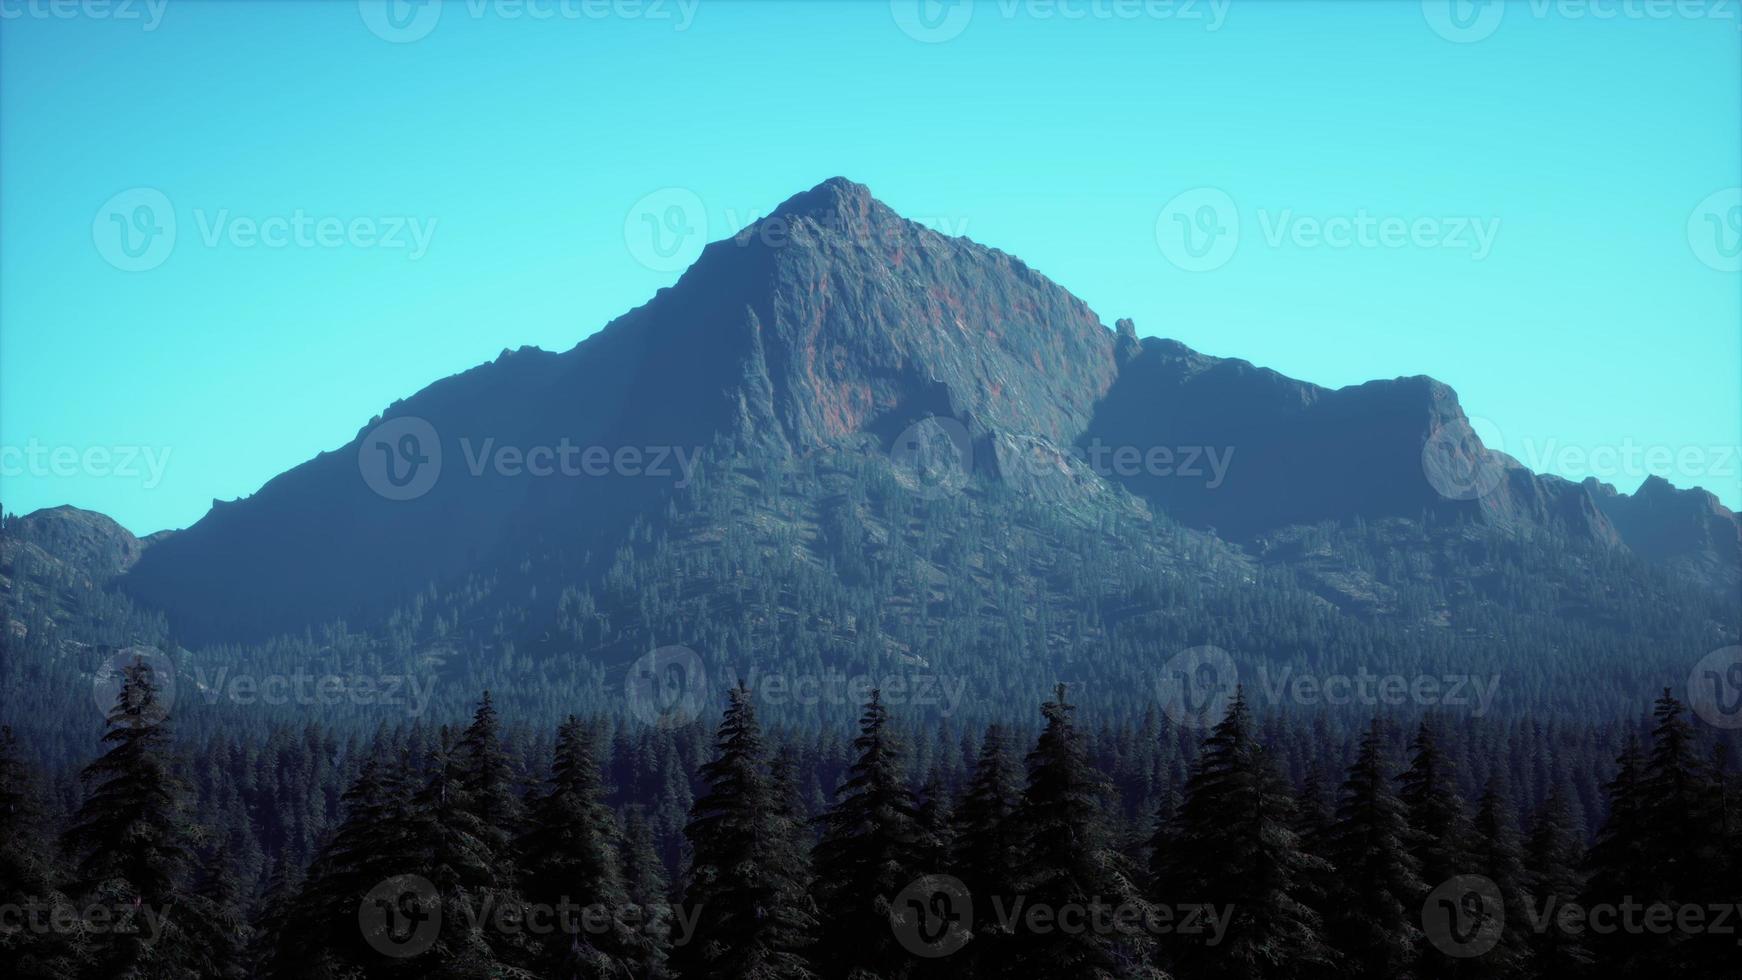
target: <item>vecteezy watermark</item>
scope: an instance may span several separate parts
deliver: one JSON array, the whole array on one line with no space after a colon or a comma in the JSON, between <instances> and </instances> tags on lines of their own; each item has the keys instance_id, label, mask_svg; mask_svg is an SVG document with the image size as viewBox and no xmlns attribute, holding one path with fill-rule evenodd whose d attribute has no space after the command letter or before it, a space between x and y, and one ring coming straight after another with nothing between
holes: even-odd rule
<instances>
[{"instance_id":1,"label":"vecteezy watermark","mask_svg":"<svg viewBox=\"0 0 1742 980\"><path fill-rule=\"evenodd\" d=\"M1460 416L1438 424L1424 442L1421 457L1423 472L1428 484L1444 499L1458 501L1476 500L1488 496L1504 483L1508 468L1506 456L1496 447L1502 444L1499 429L1485 419Z\"/></svg>"},{"instance_id":2,"label":"vecteezy watermark","mask_svg":"<svg viewBox=\"0 0 1742 980\"><path fill-rule=\"evenodd\" d=\"M458 924L470 935L491 932L506 936L595 936L659 930L667 933L672 946L684 946L693 937L701 908L671 903L654 904L581 902L564 895L555 902L502 902L493 893L480 899L457 895L448 908L457 908L464 921ZM442 895L433 883L419 874L400 874L384 880L365 894L358 906L358 924L365 942L382 955L397 959L416 957L432 948L441 935L444 919Z\"/></svg>"},{"instance_id":3,"label":"vecteezy watermark","mask_svg":"<svg viewBox=\"0 0 1742 980\"><path fill-rule=\"evenodd\" d=\"M699 195L687 188L667 187L649 193L635 202L626 215L623 228L624 240L630 254L638 263L651 270L661 272L677 272L693 264L708 240L708 217L706 208Z\"/></svg>"},{"instance_id":4,"label":"vecteezy watermark","mask_svg":"<svg viewBox=\"0 0 1742 980\"><path fill-rule=\"evenodd\" d=\"M1589 477L1619 485L1627 491L1652 475L1665 476L1680 484L1735 480L1742 476L1742 446L1719 444L1668 444L1647 442L1628 435L1615 442L1593 445L1552 438L1523 437L1508 440L1494 422L1477 416L1451 418L1437 425L1422 445L1422 468L1429 485L1447 500L1477 500L1503 487L1509 471L1519 467L1532 472L1562 474L1574 479Z\"/></svg>"},{"instance_id":5,"label":"vecteezy watermark","mask_svg":"<svg viewBox=\"0 0 1742 980\"><path fill-rule=\"evenodd\" d=\"M112 266L127 273L153 270L167 259L174 247L177 233L175 212L167 196L157 189L140 187L122 191L105 201L93 218L92 238L99 255Z\"/></svg>"},{"instance_id":6,"label":"vecteezy watermark","mask_svg":"<svg viewBox=\"0 0 1742 980\"><path fill-rule=\"evenodd\" d=\"M1478 875L1460 875L1443 882L1431 891L1424 902L1421 913L1424 934L1431 945L1445 955L1456 958L1472 958L1486 954L1499 943L1505 928L1504 900L1499 889L1491 879Z\"/></svg>"},{"instance_id":7,"label":"vecteezy watermark","mask_svg":"<svg viewBox=\"0 0 1742 980\"><path fill-rule=\"evenodd\" d=\"M707 672L700 655L688 647L675 645L658 648L643 655L630 666L625 681L625 694L631 716L644 723L663 728L682 727L696 720L705 708L711 695Z\"/></svg>"},{"instance_id":8,"label":"vecteezy watermark","mask_svg":"<svg viewBox=\"0 0 1742 980\"><path fill-rule=\"evenodd\" d=\"M144 32L154 32L162 22L169 0L0 0L0 22L24 19L37 20L68 20L81 19L139 24Z\"/></svg>"},{"instance_id":9,"label":"vecteezy watermark","mask_svg":"<svg viewBox=\"0 0 1742 980\"><path fill-rule=\"evenodd\" d=\"M1725 273L1742 273L1742 187L1732 187L1714 192L1698 204L1690 214L1687 223L1687 234L1690 247L1698 260L1713 270Z\"/></svg>"},{"instance_id":10,"label":"vecteezy watermark","mask_svg":"<svg viewBox=\"0 0 1742 980\"><path fill-rule=\"evenodd\" d=\"M1184 23L1210 33L1218 31L1225 21L1233 0L978 0L890 0L891 15L896 26L907 36L923 43L942 43L960 36L968 27L977 10L987 11L1004 20L1023 18L1047 21L1163 20Z\"/></svg>"},{"instance_id":11,"label":"vecteezy watermark","mask_svg":"<svg viewBox=\"0 0 1742 980\"><path fill-rule=\"evenodd\" d=\"M224 700L237 705L300 706L328 707L338 705L403 709L410 718L420 716L429 705L436 681L433 676L420 683L417 677L401 674L348 674L297 672L258 675L232 672L228 666L222 666L210 675L201 665L193 668L193 684L208 705Z\"/></svg>"},{"instance_id":12,"label":"vecteezy watermark","mask_svg":"<svg viewBox=\"0 0 1742 980\"><path fill-rule=\"evenodd\" d=\"M1715 728L1726 730L1742 729L1742 646L1731 646L1712 651L1696 664L1688 679L1688 701L1696 717Z\"/></svg>"},{"instance_id":13,"label":"vecteezy watermark","mask_svg":"<svg viewBox=\"0 0 1742 980\"><path fill-rule=\"evenodd\" d=\"M873 674L826 671L819 673L764 672L754 667L732 674L741 678L760 704L811 707L822 706L854 711L867 702L873 691L879 692L883 703L891 707L904 705L933 709L942 717L952 716L966 696L968 682L966 678L922 672L896 672Z\"/></svg>"},{"instance_id":14,"label":"vecteezy watermark","mask_svg":"<svg viewBox=\"0 0 1742 980\"><path fill-rule=\"evenodd\" d=\"M24 444L0 446L0 477L71 478L75 477L138 480L144 490L155 489L162 482L170 457L171 447L123 445L73 447L45 445L34 437Z\"/></svg>"},{"instance_id":15,"label":"vecteezy watermark","mask_svg":"<svg viewBox=\"0 0 1742 980\"><path fill-rule=\"evenodd\" d=\"M1524 904L1514 919L1531 932L1542 936L1554 931L1571 936L1590 934L1716 935L1733 936L1742 920L1742 902L1690 903L1667 901L1642 902L1629 895L1614 903L1580 904L1551 894L1533 899L1517 897ZM1463 874L1442 882L1429 893L1421 910L1422 929L1431 946L1445 956L1461 959L1481 957L1496 947L1508 928L1505 897L1494 881L1478 874Z\"/></svg>"},{"instance_id":16,"label":"vecteezy watermark","mask_svg":"<svg viewBox=\"0 0 1742 980\"><path fill-rule=\"evenodd\" d=\"M1526 3L1510 3L1505 0L1420 0L1424 20L1435 33L1451 42L1465 44L1486 40L1499 30L1509 10L1538 20L1559 19L1571 21L1653 20L1662 21L1675 19L1735 22L1742 29L1737 0L1530 0Z\"/></svg>"},{"instance_id":17,"label":"vecteezy watermark","mask_svg":"<svg viewBox=\"0 0 1742 980\"><path fill-rule=\"evenodd\" d=\"M693 481L701 459L701 447L645 445L602 446L578 444L564 437L553 444L522 446L500 443L493 437L460 436L457 443L466 474L476 479L489 474L504 478L594 478L617 477L668 480L675 489L687 488ZM444 455L441 438L432 424L417 416L400 416L378 423L358 440L358 467L364 482L373 492L389 500L401 501L419 498L434 488L443 471Z\"/></svg>"},{"instance_id":18,"label":"vecteezy watermark","mask_svg":"<svg viewBox=\"0 0 1742 980\"><path fill-rule=\"evenodd\" d=\"M109 935L138 937L140 943L149 948L161 935L170 912L170 907L131 902L74 904L61 897L27 896L20 901L0 904L0 937L28 934L40 936Z\"/></svg>"},{"instance_id":19,"label":"vecteezy watermark","mask_svg":"<svg viewBox=\"0 0 1742 980\"><path fill-rule=\"evenodd\" d=\"M948 875L927 875L915 880L904 888L889 905L889 917L892 930L899 944L914 956L931 959L947 956L961 949L972 938L973 920L973 901L969 891L959 879Z\"/></svg>"},{"instance_id":20,"label":"vecteezy watermark","mask_svg":"<svg viewBox=\"0 0 1742 980\"><path fill-rule=\"evenodd\" d=\"M1271 249L1293 248L1303 250L1393 250L1412 249L1467 253L1474 262L1486 259L1491 253L1500 230L1501 218L1466 215L1434 215L1412 216L1374 213L1362 207L1349 214L1303 215L1288 207L1277 209L1261 207L1254 212L1264 244ZM1243 214L1231 195L1218 187L1200 187L1175 195L1159 211L1154 229L1157 247L1168 262L1186 272L1207 272L1220 268L1233 259L1242 241Z\"/></svg>"},{"instance_id":21,"label":"vecteezy watermark","mask_svg":"<svg viewBox=\"0 0 1742 980\"><path fill-rule=\"evenodd\" d=\"M127 679L128 670L140 664L148 670L154 691L152 701L131 717L132 723L146 726L159 724L167 718L176 700L176 667L167 655L154 647L132 646L115 651L92 674L92 700L99 712L106 718L117 707Z\"/></svg>"},{"instance_id":22,"label":"vecteezy watermark","mask_svg":"<svg viewBox=\"0 0 1742 980\"><path fill-rule=\"evenodd\" d=\"M1234 446L1210 446L1112 445L1097 438L1084 445L1067 448L1047 447L1048 451L1000 453L996 467L1001 474L1041 477L1067 470L1072 460L1102 478L1128 479L1150 477L1200 482L1208 489L1218 489L1226 480L1236 451ZM889 457L897 483L922 498L935 499L963 490L976 468L976 444L965 423L947 416L932 416L917 421L901 432L890 445Z\"/></svg>"},{"instance_id":23,"label":"vecteezy watermark","mask_svg":"<svg viewBox=\"0 0 1742 980\"><path fill-rule=\"evenodd\" d=\"M990 910L994 927L1004 934L1134 936L1188 935L1205 936L1204 945L1214 947L1224 940L1235 907L1205 903L1157 903L1091 898L1086 901L1056 905L1032 900L1027 894L981 896L981 905ZM888 911L892 931L903 948L922 958L941 958L962 949L971 936L975 900L960 880L950 876L933 874L916 879L895 896Z\"/></svg>"},{"instance_id":24,"label":"vecteezy watermark","mask_svg":"<svg viewBox=\"0 0 1742 980\"><path fill-rule=\"evenodd\" d=\"M194 208L192 213L200 242L206 248L335 250L348 249L403 251L409 260L416 261L426 256L439 219L391 215L317 216L300 209L264 217L233 214L229 208ZM98 254L115 268L129 272L149 271L165 263L177 244L178 223L174 205L164 193L154 188L134 188L114 195L99 208L93 220L92 235Z\"/></svg>"},{"instance_id":25,"label":"vecteezy watermark","mask_svg":"<svg viewBox=\"0 0 1742 980\"><path fill-rule=\"evenodd\" d=\"M1205 645L1186 650L1172 657L1162 668L1157 680L1157 696L1165 717L1182 727L1202 729L1212 727L1223 719L1238 684L1238 670L1231 656L1219 647Z\"/></svg>"},{"instance_id":26,"label":"vecteezy watermark","mask_svg":"<svg viewBox=\"0 0 1742 980\"><path fill-rule=\"evenodd\" d=\"M487 17L516 22L635 20L669 23L674 31L687 31L694 21L701 0L468 0L444 3L439 0L357 0L362 23L376 36L391 43L410 43L423 39L435 30L445 11L452 11L473 20L481 20Z\"/></svg>"},{"instance_id":27,"label":"vecteezy watermark","mask_svg":"<svg viewBox=\"0 0 1742 980\"><path fill-rule=\"evenodd\" d=\"M386 879L367 892L360 901L357 914L359 928L366 944L383 955L393 958L407 958L419 955L432 947L440 935L443 914L441 897L432 883L421 875L405 874Z\"/></svg>"},{"instance_id":28,"label":"vecteezy watermark","mask_svg":"<svg viewBox=\"0 0 1742 980\"><path fill-rule=\"evenodd\" d=\"M907 427L892 443L889 454L896 480L909 491L925 499L935 499L960 491L968 482L974 470L974 444L966 426L958 420L944 416L924 418Z\"/></svg>"},{"instance_id":29,"label":"vecteezy watermark","mask_svg":"<svg viewBox=\"0 0 1742 980\"><path fill-rule=\"evenodd\" d=\"M1290 666L1276 669L1265 663L1258 666L1257 687L1241 687L1241 674L1231 655L1216 646L1199 646L1177 653L1163 665L1156 680L1157 697L1165 716L1179 726L1203 729L1221 722L1237 688L1272 705L1329 706L1361 705L1367 707L1414 705L1426 707L1468 708L1476 718L1488 714L1501 684L1501 674L1483 675L1459 673L1404 675L1375 673L1362 666L1353 673L1303 673Z\"/></svg>"}]
</instances>

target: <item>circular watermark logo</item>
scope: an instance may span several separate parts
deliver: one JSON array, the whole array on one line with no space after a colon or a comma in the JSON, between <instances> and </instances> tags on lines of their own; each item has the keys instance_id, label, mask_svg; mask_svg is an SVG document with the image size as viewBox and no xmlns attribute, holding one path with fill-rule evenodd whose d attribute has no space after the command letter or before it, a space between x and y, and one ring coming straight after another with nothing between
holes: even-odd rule
<instances>
[{"instance_id":1,"label":"circular watermark logo","mask_svg":"<svg viewBox=\"0 0 1742 980\"><path fill-rule=\"evenodd\" d=\"M165 720L171 712L176 698L176 670L170 658L155 647L131 646L117 651L100 664L92 676L92 702L105 718L118 707L129 669L140 663L149 671L154 690L152 701L134 716L139 725L156 725Z\"/></svg>"},{"instance_id":2,"label":"circular watermark logo","mask_svg":"<svg viewBox=\"0 0 1742 980\"><path fill-rule=\"evenodd\" d=\"M1498 30L1505 13L1505 0L1421 0L1423 17L1434 32L1446 40L1456 43L1475 43L1486 39Z\"/></svg>"},{"instance_id":3,"label":"circular watermark logo","mask_svg":"<svg viewBox=\"0 0 1742 980\"><path fill-rule=\"evenodd\" d=\"M1423 906L1421 915L1424 933L1429 942L1443 954L1456 958L1479 957L1491 951L1499 941L1505 928L1504 901L1498 887L1491 879L1478 875L1460 875L1446 881L1430 892Z\"/></svg>"},{"instance_id":4,"label":"circular watermark logo","mask_svg":"<svg viewBox=\"0 0 1742 980\"><path fill-rule=\"evenodd\" d=\"M625 693L631 715L644 723L664 728L680 727L698 719L707 704L708 684L705 666L700 655L690 648L679 645L658 648L643 655L630 666L625 683Z\"/></svg>"},{"instance_id":5,"label":"circular watermark logo","mask_svg":"<svg viewBox=\"0 0 1742 980\"><path fill-rule=\"evenodd\" d=\"M168 259L176 241L176 219L173 207L165 194L157 189L140 187L123 191L111 197L98 210L92 223L92 238L99 255L112 266L125 272L141 272L156 268Z\"/></svg>"},{"instance_id":6,"label":"circular watermark logo","mask_svg":"<svg viewBox=\"0 0 1742 980\"><path fill-rule=\"evenodd\" d=\"M1157 693L1164 715L1175 724L1190 728L1211 728L1224 718L1237 686L1238 670L1231 656L1221 648L1205 645L1180 652L1167 661L1157 681Z\"/></svg>"},{"instance_id":7,"label":"circular watermark logo","mask_svg":"<svg viewBox=\"0 0 1742 980\"><path fill-rule=\"evenodd\" d=\"M669 187L649 193L637 201L625 218L624 239L631 256L646 268L660 272L680 271L691 265L700 255L707 240L708 224L706 209L699 195L687 188Z\"/></svg>"},{"instance_id":8,"label":"circular watermark logo","mask_svg":"<svg viewBox=\"0 0 1742 980\"><path fill-rule=\"evenodd\" d=\"M357 915L359 927L366 944L383 955L394 958L409 958L425 952L432 947L440 933L442 912L439 893L428 879L413 873L388 878L369 891L360 902Z\"/></svg>"},{"instance_id":9,"label":"circular watermark logo","mask_svg":"<svg viewBox=\"0 0 1742 980\"><path fill-rule=\"evenodd\" d=\"M433 31L441 15L441 0L358 0L359 13L364 24L375 36L392 43L409 43L422 39Z\"/></svg>"},{"instance_id":10,"label":"circular watermark logo","mask_svg":"<svg viewBox=\"0 0 1742 980\"><path fill-rule=\"evenodd\" d=\"M1742 187L1733 187L1715 192L1703 200L1690 214L1687 224L1688 241L1696 257L1709 268L1726 273L1742 272Z\"/></svg>"},{"instance_id":11,"label":"circular watermark logo","mask_svg":"<svg viewBox=\"0 0 1742 980\"><path fill-rule=\"evenodd\" d=\"M1507 468L1504 456L1494 447L1504 444L1499 429L1486 419L1461 417L1441 423L1425 440L1422 451L1423 472L1430 486L1441 496L1449 500L1476 500L1495 492L1505 480Z\"/></svg>"},{"instance_id":12,"label":"circular watermark logo","mask_svg":"<svg viewBox=\"0 0 1742 980\"><path fill-rule=\"evenodd\" d=\"M893 20L903 33L917 41L930 44L946 42L960 35L967 27L973 15L973 0L890 0L890 8Z\"/></svg>"},{"instance_id":13,"label":"circular watermark logo","mask_svg":"<svg viewBox=\"0 0 1742 980\"><path fill-rule=\"evenodd\" d=\"M889 907L889 918L893 932L901 946L914 956L931 959L947 956L960 950L972 937L973 912L971 895L960 880L949 875L928 875L915 880L899 893Z\"/></svg>"},{"instance_id":14,"label":"circular watermark logo","mask_svg":"<svg viewBox=\"0 0 1742 980\"><path fill-rule=\"evenodd\" d=\"M1688 700L1696 716L1712 727L1725 730L1742 729L1742 646L1730 646L1713 651L1700 660L1690 675L1688 683Z\"/></svg>"},{"instance_id":15,"label":"circular watermark logo","mask_svg":"<svg viewBox=\"0 0 1742 980\"><path fill-rule=\"evenodd\" d=\"M907 427L894 441L889 452L896 480L909 491L929 500L959 492L971 478L974 463L972 439L965 425L956 419L945 416L935 416L923 419Z\"/></svg>"},{"instance_id":16,"label":"circular watermark logo","mask_svg":"<svg viewBox=\"0 0 1742 980\"><path fill-rule=\"evenodd\" d=\"M381 422L368 432L359 442L358 465L364 482L373 492L388 500L403 501L423 496L434 486L440 474L442 463L441 443L434 427L426 420L413 416L401 416Z\"/></svg>"},{"instance_id":17,"label":"circular watermark logo","mask_svg":"<svg viewBox=\"0 0 1742 980\"><path fill-rule=\"evenodd\" d=\"M1233 258L1240 240L1240 217L1236 204L1227 192L1211 187L1200 187L1176 195L1163 206L1156 220L1155 238L1162 255L1173 265L1187 272L1208 272L1224 266Z\"/></svg>"}]
</instances>

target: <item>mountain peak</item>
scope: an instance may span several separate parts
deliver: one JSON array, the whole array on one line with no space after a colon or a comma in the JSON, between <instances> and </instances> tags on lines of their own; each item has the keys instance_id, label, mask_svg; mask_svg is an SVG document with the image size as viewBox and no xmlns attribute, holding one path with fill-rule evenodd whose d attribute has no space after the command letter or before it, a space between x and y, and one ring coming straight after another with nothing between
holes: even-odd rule
<instances>
[{"instance_id":1,"label":"mountain peak","mask_svg":"<svg viewBox=\"0 0 1742 980\"><path fill-rule=\"evenodd\" d=\"M874 209L889 210L873 197L867 186L836 175L807 190L794 195L777 207L771 215L790 218L805 217L821 220L831 219L862 220L868 217Z\"/></svg>"}]
</instances>

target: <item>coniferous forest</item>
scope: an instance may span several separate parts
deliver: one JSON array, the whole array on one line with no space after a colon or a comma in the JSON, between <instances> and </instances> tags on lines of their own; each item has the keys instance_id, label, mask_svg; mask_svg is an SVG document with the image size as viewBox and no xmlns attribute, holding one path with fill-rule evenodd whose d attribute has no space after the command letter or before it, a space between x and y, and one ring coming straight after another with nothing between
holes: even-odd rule
<instances>
[{"instance_id":1,"label":"coniferous forest","mask_svg":"<svg viewBox=\"0 0 1742 980\"><path fill-rule=\"evenodd\" d=\"M0 872L0 980L1742 980L1742 290L1742 59L1735 0L1286 0L330 0L326 3L0 0Z\"/></svg>"},{"instance_id":2,"label":"coniferous forest","mask_svg":"<svg viewBox=\"0 0 1742 980\"><path fill-rule=\"evenodd\" d=\"M1257 717L1240 688L1208 729L1174 725L1156 714L1115 730L1084 717L1061 684L1026 727L914 730L872 689L852 733L770 730L746 686L726 691L716 725L644 726L570 716L551 733L505 725L486 691L466 725L401 726L341 739L317 726L207 744L190 760L149 663L127 665L94 757L78 774L79 792L57 792L6 730L0 745L0 908L7 910L0 972L27 978L637 977L642 978L1204 977L1219 978L1725 978L1742 971L1735 920L1742 902L1742 782L1723 742L1706 736L1667 689L1637 725L1548 736L1534 725L1473 728L1428 715L1406 731L1382 716L1342 731L1320 716L1302 725Z\"/></svg>"}]
</instances>

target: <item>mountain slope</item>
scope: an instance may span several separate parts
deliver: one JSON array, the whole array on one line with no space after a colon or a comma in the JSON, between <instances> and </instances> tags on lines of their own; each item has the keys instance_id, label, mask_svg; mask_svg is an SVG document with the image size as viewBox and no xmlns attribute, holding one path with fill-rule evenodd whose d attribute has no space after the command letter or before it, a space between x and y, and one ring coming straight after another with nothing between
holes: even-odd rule
<instances>
[{"instance_id":1,"label":"mountain slope","mask_svg":"<svg viewBox=\"0 0 1742 980\"><path fill-rule=\"evenodd\" d=\"M1238 361L1206 357L1172 341L1138 340L1128 320L1111 330L1077 298L1008 254L906 222L855 183L835 178L794 197L734 238L712 243L675 285L562 354L526 348L435 384L391 407L345 446L289 470L243 501L218 504L197 524L150 548L122 579L130 593L165 612L190 641L256 638L346 616L367 625L432 583L455 583L561 550L557 586L599 575L634 523L655 520L700 471L866 451L963 470L926 492L956 492L970 475L1094 525L1115 514L1157 514L1248 547L1287 527L1362 519L1474 524L1549 537L1579 549L1631 551L1723 588L1722 514L1701 537L1588 486L1537 475L1480 445L1449 387L1424 377L1328 390ZM567 460L546 476L528 473L534 458ZM1683 553L1717 549L1719 558L1681 561Z\"/></svg>"}]
</instances>

